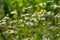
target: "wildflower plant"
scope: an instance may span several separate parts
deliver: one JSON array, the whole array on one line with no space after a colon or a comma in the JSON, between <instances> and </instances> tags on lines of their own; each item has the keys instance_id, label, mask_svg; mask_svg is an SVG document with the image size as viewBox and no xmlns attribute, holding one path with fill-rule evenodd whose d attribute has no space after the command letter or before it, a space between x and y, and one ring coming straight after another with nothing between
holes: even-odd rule
<instances>
[{"instance_id":1,"label":"wildflower plant","mask_svg":"<svg viewBox=\"0 0 60 40\"><path fill-rule=\"evenodd\" d=\"M60 40L60 28L59 30L60 26L60 13L59 8L60 10L60 5L59 1L55 0L3 0L2 2L1 0L0 6L1 4L0 9L1 7L0 12L0 40ZM3 5L2 3L3 1Z\"/></svg>"}]
</instances>

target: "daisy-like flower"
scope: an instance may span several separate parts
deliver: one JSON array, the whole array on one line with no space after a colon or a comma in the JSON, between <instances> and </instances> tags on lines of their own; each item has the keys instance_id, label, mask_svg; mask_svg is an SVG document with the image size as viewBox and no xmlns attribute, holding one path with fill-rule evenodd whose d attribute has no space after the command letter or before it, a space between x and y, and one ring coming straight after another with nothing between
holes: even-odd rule
<instances>
[{"instance_id":1,"label":"daisy-like flower","mask_svg":"<svg viewBox=\"0 0 60 40\"><path fill-rule=\"evenodd\" d=\"M33 18L28 19L31 21L36 20L37 19L33 17Z\"/></svg>"},{"instance_id":2,"label":"daisy-like flower","mask_svg":"<svg viewBox=\"0 0 60 40\"><path fill-rule=\"evenodd\" d=\"M35 25L31 22L26 22L28 23L24 23L28 26L30 25L31 26Z\"/></svg>"},{"instance_id":3,"label":"daisy-like flower","mask_svg":"<svg viewBox=\"0 0 60 40\"><path fill-rule=\"evenodd\" d=\"M51 13L51 11L49 11L49 13L48 11L46 15L50 15Z\"/></svg>"},{"instance_id":4,"label":"daisy-like flower","mask_svg":"<svg viewBox=\"0 0 60 40\"><path fill-rule=\"evenodd\" d=\"M47 3L43 2L39 4L41 7L47 5L45 4Z\"/></svg>"},{"instance_id":5,"label":"daisy-like flower","mask_svg":"<svg viewBox=\"0 0 60 40\"><path fill-rule=\"evenodd\" d=\"M38 12L34 12L34 14L38 14Z\"/></svg>"},{"instance_id":6,"label":"daisy-like flower","mask_svg":"<svg viewBox=\"0 0 60 40\"><path fill-rule=\"evenodd\" d=\"M5 24L7 23L3 21L0 21L0 25Z\"/></svg>"},{"instance_id":7,"label":"daisy-like flower","mask_svg":"<svg viewBox=\"0 0 60 40\"><path fill-rule=\"evenodd\" d=\"M14 21L15 20L11 20L10 23L13 23Z\"/></svg>"},{"instance_id":8,"label":"daisy-like flower","mask_svg":"<svg viewBox=\"0 0 60 40\"><path fill-rule=\"evenodd\" d=\"M45 18L40 18L40 20L45 20Z\"/></svg>"},{"instance_id":9,"label":"daisy-like flower","mask_svg":"<svg viewBox=\"0 0 60 40\"><path fill-rule=\"evenodd\" d=\"M32 20L37 21L36 18L32 18Z\"/></svg>"},{"instance_id":10,"label":"daisy-like flower","mask_svg":"<svg viewBox=\"0 0 60 40\"><path fill-rule=\"evenodd\" d=\"M53 5L51 5L51 7L56 8L59 6L55 4Z\"/></svg>"},{"instance_id":11,"label":"daisy-like flower","mask_svg":"<svg viewBox=\"0 0 60 40\"><path fill-rule=\"evenodd\" d=\"M4 20L9 19L9 18L10 17L6 16L2 19Z\"/></svg>"},{"instance_id":12,"label":"daisy-like flower","mask_svg":"<svg viewBox=\"0 0 60 40\"><path fill-rule=\"evenodd\" d=\"M3 19L1 21L5 22L7 21Z\"/></svg>"},{"instance_id":13,"label":"daisy-like flower","mask_svg":"<svg viewBox=\"0 0 60 40\"><path fill-rule=\"evenodd\" d=\"M5 19L9 19L9 17L5 17Z\"/></svg>"},{"instance_id":14,"label":"daisy-like flower","mask_svg":"<svg viewBox=\"0 0 60 40\"><path fill-rule=\"evenodd\" d=\"M30 18L28 17L23 18L26 20L27 20Z\"/></svg>"},{"instance_id":15,"label":"daisy-like flower","mask_svg":"<svg viewBox=\"0 0 60 40\"><path fill-rule=\"evenodd\" d=\"M10 14L17 14L17 11L15 10L10 12L12 13Z\"/></svg>"},{"instance_id":16,"label":"daisy-like flower","mask_svg":"<svg viewBox=\"0 0 60 40\"><path fill-rule=\"evenodd\" d=\"M43 13L44 14L48 11L44 10Z\"/></svg>"},{"instance_id":17,"label":"daisy-like flower","mask_svg":"<svg viewBox=\"0 0 60 40\"><path fill-rule=\"evenodd\" d=\"M37 14L32 14L31 17L35 17L36 15Z\"/></svg>"},{"instance_id":18,"label":"daisy-like flower","mask_svg":"<svg viewBox=\"0 0 60 40\"><path fill-rule=\"evenodd\" d=\"M6 21L0 21L0 27L4 27L4 29L7 25L6 26Z\"/></svg>"},{"instance_id":19,"label":"daisy-like flower","mask_svg":"<svg viewBox=\"0 0 60 40\"><path fill-rule=\"evenodd\" d=\"M9 34L13 33L17 33L17 31L12 30L8 29L10 30L6 30L5 33L9 33Z\"/></svg>"},{"instance_id":20,"label":"daisy-like flower","mask_svg":"<svg viewBox=\"0 0 60 40\"><path fill-rule=\"evenodd\" d=\"M48 11L45 10L41 10L40 13L41 15L43 13L44 14Z\"/></svg>"},{"instance_id":21,"label":"daisy-like flower","mask_svg":"<svg viewBox=\"0 0 60 40\"><path fill-rule=\"evenodd\" d=\"M28 13L24 15L30 15Z\"/></svg>"},{"instance_id":22,"label":"daisy-like flower","mask_svg":"<svg viewBox=\"0 0 60 40\"><path fill-rule=\"evenodd\" d=\"M19 22L16 20L14 20L14 23Z\"/></svg>"},{"instance_id":23,"label":"daisy-like flower","mask_svg":"<svg viewBox=\"0 0 60 40\"><path fill-rule=\"evenodd\" d=\"M14 33L14 30L6 30L6 33Z\"/></svg>"},{"instance_id":24,"label":"daisy-like flower","mask_svg":"<svg viewBox=\"0 0 60 40\"><path fill-rule=\"evenodd\" d=\"M42 17L46 15L42 14L39 16Z\"/></svg>"},{"instance_id":25,"label":"daisy-like flower","mask_svg":"<svg viewBox=\"0 0 60 40\"><path fill-rule=\"evenodd\" d=\"M22 18L21 20L20 18L19 22L23 22Z\"/></svg>"},{"instance_id":26,"label":"daisy-like flower","mask_svg":"<svg viewBox=\"0 0 60 40\"><path fill-rule=\"evenodd\" d=\"M2 24L6 24L6 22L2 22Z\"/></svg>"},{"instance_id":27,"label":"daisy-like flower","mask_svg":"<svg viewBox=\"0 0 60 40\"><path fill-rule=\"evenodd\" d=\"M18 21L16 20L10 20L10 23L16 23Z\"/></svg>"},{"instance_id":28,"label":"daisy-like flower","mask_svg":"<svg viewBox=\"0 0 60 40\"><path fill-rule=\"evenodd\" d=\"M25 17L24 13L23 15L22 13L21 17Z\"/></svg>"}]
</instances>

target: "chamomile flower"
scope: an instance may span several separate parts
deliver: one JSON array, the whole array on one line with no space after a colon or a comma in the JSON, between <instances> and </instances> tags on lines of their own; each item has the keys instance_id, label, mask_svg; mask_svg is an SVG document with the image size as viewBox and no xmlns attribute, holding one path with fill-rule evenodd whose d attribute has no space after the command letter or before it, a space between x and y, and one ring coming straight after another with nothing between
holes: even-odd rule
<instances>
[{"instance_id":1,"label":"chamomile flower","mask_svg":"<svg viewBox=\"0 0 60 40\"><path fill-rule=\"evenodd\" d=\"M40 14L44 14L48 11L45 10L42 10L41 9Z\"/></svg>"},{"instance_id":2,"label":"chamomile flower","mask_svg":"<svg viewBox=\"0 0 60 40\"><path fill-rule=\"evenodd\" d=\"M7 23L3 21L0 21L0 25L5 24Z\"/></svg>"},{"instance_id":3,"label":"chamomile flower","mask_svg":"<svg viewBox=\"0 0 60 40\"><path fill-rule=\"evenodd\" d=\"M6 16L1 20L3 20L10 19L8 18L10 17Z\"/></svg>"},{"instance_id":4,"label":"chamomile flower","mask_svg":"<svg viewBox=\"0 0 60 40\"><path fill-rule=\"evenodd\" d=\"M56 15L54 16L59 19L60 18L60 14L58 14Z\"/></svg>"},{"instance_id":5,"label":"chamomile flower","mask_svg":"<svg viewBox=\"0 0 60 40\"><path fill-rule=\"evenodd\" d=\"M42 17L46 15L42 14L39 16Z\"/></svg>"},{"instance_id":6,"label":"chamomile flower","mask_svg":"<svg viewBox=\"0 0 60 40\"><path fill-rule=\"evenodd\" d=\"M33 22L27 22L25 23L28 27L29 25L32 26L34 25Z\"/></svg>"},{"instance_id":7,"label":"chamomile flower","mask_svg":"<svg viewBox=\"0 0 60 40\"><path fill-rule=\"evenodd\" d=\"M41 7L47 5L45 4L47 3L43 2L39 4Z\"/></svg>"},{"instance_id":8,"label":"chamomile flower","mask_svg":"<svg viewBox=\"0 0 60 40\"><path fill-rule=\"evenodd\" d=\"M32 18L32 20L37 21L35 18Z\"/></svg>"},{"instance_id":9,"label":"chamomile flower","mask_svg":"<svg viewBox=\"0 0 60 40\"><path fill-rule=\"evenodd\" d=\"M24 13L23 15L22 13L21 17L25 17Z\"/></svg>"},{"instance_id":10,"label":"chamomile flower","mask_svg":"<svg viewBox=\"0 0 60 40\"><path fill-rule=\"evenodd\" d=\"M28 17L23 18L26 20L27 20L30 18Z\"/></svg>"},{"instance_id":11,"label":"chamomile flower","mask_svg":"<svg viewBox=\"0 0 60 40\"><path fill-rule=\"evenodd\" d=\"M6 33L14 33L14 30L6 30Z\"/></svg>"},{"instance_id":12,"label":"chamomile flower","mask_svg":"<svg viewBox=\"0 0 60 40\"><path fill-rule=\"evenodd\" d=\"M45 18L40 18L40 20L45 20Z\"/></svg>"},{"instance_id":13,"label":"chamomile flower","mask_svg":"<svg viewBox=\"0 0 60 40\"><path fill-rule=\"evenodd\" d=\"M25 14L27 16L30 14L27 14L29 13Z\"/></svg>"},{"instance_id":14,"label":"chamomile flower","mask_svg":"<svg viewBox=\"0 0 60 40\"><path fill-rule=\"evenodd\" d=\"M22 18L21 20L20 18L19 22L23 22Z\"/></svg>"},{"instance_id":15,"label":"chamomile flower","mask_svg":"<svg viewBox=\"0 0 60 40\"><path fill-rule=\"evenodd\" d=\"M35 17L36 15L37 14L32 14L31 17Z\"/></svg>"},{"instance_id":16,"label":"chamomile flower","mask_svg":"<svg viewBox=\"0 0 60 40\"><path fill-rule=\"evenodd\" d=\"M53 5L51 5L51 7L56 8L59 6L55 4Z\"/></svg>"},{"instance_id":17,"label":"chamomile flower","mask_svg":"<svg viewBox=\"0 0 60 40\"><path fill-rule=\"evenodd\" d=\"M12 20L8 23L13 23L15 21L13 20Z\"/></svg>"},{"instance_id":18,"label":"chamomile flower","mask_svg":"<svg viewBox=\"0 0 60 40\"><path fill-rule=\"evenodd\" d=\"M46 15L48 15L48 17L51 13L51 11L49 11L49 13L48 11Z\"/></svg>"},{"instance_id":19,"label":"chamomile flower","mask_svg":"<svg viewBox=\"0 0 60 40\"><path fill-rule=\"evenodd\" d=\"M10 14L17 14L17 11L15 10L10 12L12 13Z\"/></svg>"}]
</instances>

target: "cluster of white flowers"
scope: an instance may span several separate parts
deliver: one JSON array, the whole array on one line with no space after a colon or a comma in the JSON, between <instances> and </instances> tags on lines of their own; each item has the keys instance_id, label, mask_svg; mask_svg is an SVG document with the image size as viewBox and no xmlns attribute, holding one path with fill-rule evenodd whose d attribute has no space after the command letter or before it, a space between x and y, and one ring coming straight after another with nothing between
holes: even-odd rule
<instances>
[{"instance_id":1,"label":"cluster of white flowers","mask_svg":"<svg viewBox=\"0 0 60 40\"><path fill-rule=\"evenodd\" d=\"M48 12L45 10L40 10L40 12L37 12L30 14L31 13L27 14L29 13L23 14L22 14L20 19L18 21L14 20L12 20L8 23L16 23L16 21L19 25L19 26L23 27L21 26L35 26L35 24L39 22L41 19L42 21L47 19L45 18L46 14L48 16L52 15L50 14L54 12L49 11ZM48 18L48 17L47 16L47 18Z\"/></svg>"}]
</instances>

